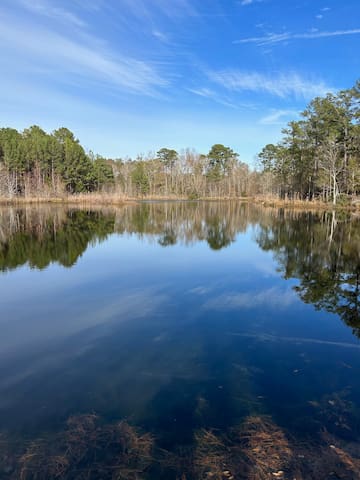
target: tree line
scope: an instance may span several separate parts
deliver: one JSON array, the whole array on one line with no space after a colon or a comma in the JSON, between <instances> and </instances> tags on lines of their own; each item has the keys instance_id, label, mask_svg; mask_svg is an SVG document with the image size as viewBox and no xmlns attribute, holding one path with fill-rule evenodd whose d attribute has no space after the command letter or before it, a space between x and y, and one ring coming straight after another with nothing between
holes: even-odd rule
<instances>
[{"instance_id":1,"label":"tree line","mask_svg":"<svg viewBox=\"0 0 360 480\"><path fill-rule=\"evenodd\" d=\"M302 113L300 121L291 121L283 131L283 138L279 143L266 145L258 156L263 171L263 185L266 191L281 197L286 197L306 199L320 198L325 201L330 201L336 204L339 199L352 195L359 195L360 188L360 80L353 88L315 98Z\"/></svg>"},{"instance_id":2,"label":"tree line","mask_svg":"<svg viewBox=\"0 0 360 480\"><path fill-rule=\"evenodd\" d=\"M168 196L194 199L203 197L222 198L232 198L261 195L270 195L282 198L312 199L317 198L335 203L343 198L360 194L360 80L353 88L315 98L301 115L301 120L291 121L283 131L283 138L279 143L266 145L258 155L258 168L252 169L239 159L239 154L230 148L221 144L214 144L206 155L187 149L181 152L165 147L156 152L138 156L134 159L109 159L86 151L72 132L66 128L60 128L48 134L38 126L32 126L21 132L11 128L0 128L0 196L6 197L23 196L53 196L86 192L105 192L127 197Z\"/></svg>"},{"instance_id":3,"label":"tree line","mask_svg":"<svg viewBox=\"0 0 360 480\"><path fill-rule=\"evenodd\" d=\"M208 154L203 155L191 150L186 150L181 153L169 148L162 148L155 154L139 156L135 159L109 159L86 151L71 131L66 128L60 128L48 134L38 126L32 126L22 132L9 128L0 128L0 195L4 197L58 195L64 193L73 194L85 192L104 192L134 197L151 195L196 198L201 196L224 197L234 197L246 194L250 168L238 159L238 154L229 147L219 144L213 145Z\"/></svg>"},{"instance_id":4,"label":"tree line","mask_svg":"<svg viewBox=\"0 0 360 480\"><path fill-rule=\"evenodd\" d=\"M0 128L0 194L9 197L20 195L26 196L46 194L58 194L65 191L72 193L98 190L103 184L111 184L113 180L113 170L106 160L99 156L94 156L91 152L87 154L72 132L66 128L60 128L49 134L37 126L32 126L22 132L9 128Z\"/></svg>"}]
</instances>

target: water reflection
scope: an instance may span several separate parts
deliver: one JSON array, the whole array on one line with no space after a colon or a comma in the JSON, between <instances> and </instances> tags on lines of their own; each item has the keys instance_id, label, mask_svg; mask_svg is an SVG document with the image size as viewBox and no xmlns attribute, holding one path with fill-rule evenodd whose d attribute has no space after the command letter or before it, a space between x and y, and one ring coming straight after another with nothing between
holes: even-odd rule
<instances>
[{"instance_id":1,"label":"water reflection","mask_svg":"<svg viewBox=\"0 0 360 480\"><path fill-rule=\"evenodd\" d=\"M44 269L52 262L57 262L66 268L74 265L79 257L84 253L90 243L96 240L101 241L105 240L108 234L114 231L114 222L115 214L108 213L104 215L99 212L66 210L62 208L32 208L18 209L12 208L0 209L0 270L5 271L16 268L27 263L32 268Z\"/></svg>"},{"instance_id":2,"label":"water reflection","mask_svg":"<svg viewBox=\"0 0 360 480\"><path fill-rule=\"evenodd\" d=\"M257 242L262 249L273 252L280 269L285 278L295 278L300 280L300 284L294 288L304 302L313 304L317 308L338 314L353 330L356 335L360 335L360 221L335 212L330 212L322 214L305 214L294 216L279 215L273 218L271 225L267 227L262 227L257 237Z\"/></svg>"},{"instance_id":3,"label":"water reflection","mask_svg":"<svg viewBox=\"0 0 360 480\"><path fill-rule=\"evenodd\" d=\"M30 207L23 209L8 208L0 210L0 268L4 271L15 268L27 263L32 267L41 269L46 267L53 261L67 267L71 267L91 243L105 240L110 233L121 233L135 234L140 238L145 238L150 241L156 240L163 247L171 246L179 243L189 245L199 241L206 241L211 249L218 250L232 244L238 232L245 231L250 222L256 222L257 212L241 204L219 203L206 203L194 204L175 203L171 204L144 204L137 206L128 206L120 209L86 210L66 210L62 208L36 208Z\"/></svg>"},{"instance_id":4,"label":"water reflection","mask_svg":"<svg viewBox=\"0 0 360 480\"><path fill-rule=\"evenodd\" d=\"M275 478L273 474L285 470L290 479L302 472L303 478L326 478L315 466L316 457L324 457L320 468L345 469L354 458L347 457L337 442L357 442L360 434L359 388L360 344L351 331L360 334L359 306L360 220L332 213L286 211L230 202L170 203L129 205L115 209L13 208L0 209L0 311L0 435L22 434L35 439L51 434L62 450L60 467L60 452L37 440L10 470L0 449L0 479L3 465L12 474L3 478L35 478L40 468L45 468L43 477L76 478L83 465L81 459L104 455L90 478L108 478L116 462L105 455L109 435L120 442L137 441L138 432L150 432L155 451L138 467L138 459L127 458L115 442L111 448L129 470L129 478L172 479L226 478ZM66 456L84 432L93 440L79 454ZM141 430L117 423L125 418ZM358 470L352 466L347 479ZM66 418L76 415L65 428ZM263 459L273 459L265 468ZM336 444L337 451L329 449L329 444ZM24 441L18 449L24 454Z\"/></svg>"},{"instance_id":5,"label":"water reflection","mask_svg":"<svg viewBox=\"0 0 360 480\"><path fill-rule=\"evenodd\" d=\"M156 241L161 247L170 247L179 244L189 245L205 241L212 250L221 250L235 241L237 234L245 231L250 225L257 226L256 241L263 250L272 252L285 279L294 278L301 280L295 289L303 301L337 314L360 336L360 221L349 216L333 212L317 213L287 211L263 208L244 204L226 202L200 203L187 203L175 202L162 204L152 203L115 209L69 210L62 208L8 208L0 210L0 270L5 271L27 264L32 268L44 269L54 262L66 267L72 267L90 245L106 240L112 233L133 234L150 242ZM255 301L252 296L248 301Z\"/></svg>"}]
</instances>

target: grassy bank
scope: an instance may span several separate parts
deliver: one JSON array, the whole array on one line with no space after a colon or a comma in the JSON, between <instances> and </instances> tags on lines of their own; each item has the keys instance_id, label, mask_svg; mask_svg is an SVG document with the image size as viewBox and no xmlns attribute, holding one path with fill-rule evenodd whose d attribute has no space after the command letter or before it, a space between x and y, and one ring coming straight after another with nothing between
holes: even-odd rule
<instances>
[{"instance_id":1,"label":"grassy bank","mask_svg":"<svg viewBox=\"0 0 360 480\"><path fill-rule=\"evenodd\" d=\"M264 206L282 208L289 208L303 210L340 210L347 211L360 212L360 199L355 199L346 202L340 201L335 205L331 202L325 202L318 199L310 200L288 199L281 199L277 197L265 196L259 196L253 198L254 203L260 204Z\"/></svg>"},{"instance_id":2,"label":"grassy bank","mask_svg":"<svg viewBox=\"0 0 360 480\"><path fill-rule=\"evenodd\" d=\"M66 195L60 196L44 196L14 197L0 197L0 204L7 205L51 204L84 205L121 205L127 203L132 203L136 201L136 199L121 196L113 194L102 194L93 193L89 194Z\"/></svg>"},{"instance_id":3,"label":"grassy bank","mask_svg":"<svg viewBox=\"0 0 360 480\"><path fill-rule=\"evenodd\" d=\"M300 209L305 210L331 210L335 209L342 210L360 211L360 198L347 203L339 203L336 205L319 200L281 199L277 197L265 196L243 197L232 197L228 196L218 197L200 197L196 199L182 196L170 195L153 195L133 197L115 194L101 193L89 193L83 194L54 196L4 197L0 197L0 204L5 205L52 204L81 205L95 205L99 206L104 205L121 205L146 201L233 201L250 202L270 207Z\"/></svg>"}]
</instances>

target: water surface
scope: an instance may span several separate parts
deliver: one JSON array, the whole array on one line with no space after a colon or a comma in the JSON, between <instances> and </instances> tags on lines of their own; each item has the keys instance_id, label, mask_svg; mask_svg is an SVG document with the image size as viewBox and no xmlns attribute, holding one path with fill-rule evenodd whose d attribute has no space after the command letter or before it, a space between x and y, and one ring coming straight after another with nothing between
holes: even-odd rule
<instances>
[{"instance_id":1,"label":"water surface","mask_svg":"<svg viewBox=\"0 0 360 480\"><path fill-rule=\"evenodd\" d=\"M317 441L324 444L324 432L342 445L358 443L360 428L360 302L360 221L345 214L286 211L230 202L192 203L173 202L132 205L115 209L71 209L48 207L4 208L0 211L0 426L5 435L27 440L60 430L70 416L95 413L108 423L124 420L155 436L158 447L169 452L194 448L197 432L210 431L225 434L250 418L270 418L276 426L298 442ZM13 467L6 467L4 472L11 476ZM178 473L168 474L164 478L177 478Z\"/></svg>"}]
</instances>

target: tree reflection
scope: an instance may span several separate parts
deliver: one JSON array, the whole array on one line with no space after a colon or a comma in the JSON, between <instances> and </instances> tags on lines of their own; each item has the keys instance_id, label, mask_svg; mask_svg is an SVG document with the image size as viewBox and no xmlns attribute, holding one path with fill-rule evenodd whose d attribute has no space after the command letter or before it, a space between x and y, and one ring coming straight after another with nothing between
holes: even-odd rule
<instances>
[{"instance_id":1,"label":"tree reflection","mask_svg":"<svg viewBox=\"0 0 360 480\"><path fill-rule=\"evenodd\" d=\"M236 202L167 202L130 205L121 208L99 209L67 209L60 207L46 207L6 208L0 209L0 271L7 271L28 263L31 268L42 269L55 262L65 267L72 267L91 244L105 240L112 233L135 235L151 243L155 242L163 248L179 244L187 246L199 242L205 242L212 250L220 250L232 244L239 232L243 232L251 225L255 227L257 244L265 251L272 251L284 278L298 278L299 284L295 289L302 300L326 311L337 314L360 336L360 219L333 212L316 213L289 211L267 208Z\"/></svg>"},{"instance_id":2,"label":"tree reflection","mask_svg":"<svg viewBox=\"0 0 360 480\"><path fill-rule=\"evenodd\" d=\"M206 239L208 244L211 249L215 250L219 250L231 244L234 240L234 235L231 231L231 229L225 219L217 217L213 217L208 221L207 226L208 226Z\"/></svg>"},{"instance_id":3,"label":"tree reflection","mask_svg":"<svg viewBox=\"0 0 360 480\"><path fill-rule=\"evenodd\" d=\"M65 267L73 266L91 243L102 241L111 233L125 233L134 234L151 242L155 238L159 246L166 247L179 243L187 245L200 241L206 241L211 249L218 250L227 246L233 241L237 232L246 228L249 220L249 206L229 203L217 204L197 204L185 203L159 204L149 204L131 205L121 208L103 210L99 209L67 209L59 207L23 208L8 208L0 209L0 270L4 271L14 269L27 263L31 268L45 269L50 263L55 262Z\"/></svg>"},{"instance_id":4,"label":"tree reflection","mask_svg":"<svg viewBox=\"0 0 360 480\"><path fill-rule=\"evenodd\" d=\"M303 214L286 218L280 214L274 220L271 227L261 229L257 239L261 249L273 251L285 278L297 278L300 282L295 289L304 302L313 304L317 309L323 309L329 312L337 314L351 327L356 335L360 337L360 220L346 217L338 219L334 211L321 214Z\"/></svg>"},{"instance_id":5,"label":"tree reflection","mask_svg":"<svg viewBox=\"0 0 360 480\"><path fill-rule=\"evenodd\" d=\"M65 267L72 267L87 248L90 242L97 241L103 241L113 229L114 221L114 215L103 215L98 212L77 210L47 209L8 209L0 212L1 221L0 244L0 271L7 271L28 263L30 268L45 269L51 262L56 262Z\"/></svg>"}]
</instances>

